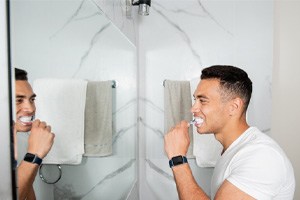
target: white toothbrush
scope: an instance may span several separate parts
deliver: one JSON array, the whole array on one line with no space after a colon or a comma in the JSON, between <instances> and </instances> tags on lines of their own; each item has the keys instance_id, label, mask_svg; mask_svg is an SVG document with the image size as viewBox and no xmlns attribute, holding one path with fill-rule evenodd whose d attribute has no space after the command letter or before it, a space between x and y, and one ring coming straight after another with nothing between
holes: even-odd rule
<instances>
[{"instance_id":1,"label":"white toothbrush","mask_svg":"<svg viewBox=\"0 0 300 200\"><path fill-rule=\"evenodd\" d=\"M195 123L201 124L203 121L203 119L199 118L192 118L194 119L190 121L189 124L190 125L195 125Z\"/></svg>"}]
</instances>

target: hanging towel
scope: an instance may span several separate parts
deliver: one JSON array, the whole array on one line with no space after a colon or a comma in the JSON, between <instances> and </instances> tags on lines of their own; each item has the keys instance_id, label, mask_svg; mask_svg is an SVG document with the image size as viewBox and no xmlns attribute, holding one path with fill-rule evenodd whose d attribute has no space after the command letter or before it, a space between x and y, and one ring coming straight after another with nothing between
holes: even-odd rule
<instances>
[{"instance_id":1,"label":"hanging towel","mask_svg":"<svg viewBox=\"0 0 300 200\"><path fill-rule=\"evenodd\" d=\"M100 81L98 82L94 81L92 82L88 82L87 88L87 92L85 114L85 152L84 156L107 156L112 154L112 81Z\"/></svg>"},{"instance_id":2,"label":"hanging towel","mask_svg":"<svg viewBox=\"0 0 300 200\"><path fill-rule=\"evenodd\" d=\"M190 111L192 105L190 89L190 82L188 81L175 81L165 80L164 83L164 118L165 122L164 131L166 133L174 126L178 123L183 120L189 121L192 120L192 114ZM192 143L193 139L192 128L189 128L189 132L190 140L191 142L187 153L187 157L189 158L193 157L192 152L192 147L193 147Z\"/></svg>"},{"instance_id":3,"label":"hanging towel","mask_svg":"<svg viewBox=\"0 0 300 200\"><path fill-rule=\"evenodd\" d=\"M83 80L73 79L39 79L34 81L33 88L37 95L36 106L37 107L36 118L46 122L51 125L52 131L55 135L54 143L50 151L43 160L43 164L69 164L73 165L80 164L84 153L84 116L86 97L86 92L87 82Z\"/></svg>"},{"instance_id":4,"label":"hanging towel","mask_svg":"<svg viewBox=\"0 0 300 200\"><path fill-rule=\"evenodd\" d=\"M221 152L223 148L221 144L216 140L214 135L212 134L198 134L197 129L194 125L193 128L193 154L196 158L196 162L199 167L214 167L218 159L221 155ZM191 94L193 95L197 87L200 80L198 77L197 79L193 79L190 81L191 85Z\"/></svg>"}]
</instances>

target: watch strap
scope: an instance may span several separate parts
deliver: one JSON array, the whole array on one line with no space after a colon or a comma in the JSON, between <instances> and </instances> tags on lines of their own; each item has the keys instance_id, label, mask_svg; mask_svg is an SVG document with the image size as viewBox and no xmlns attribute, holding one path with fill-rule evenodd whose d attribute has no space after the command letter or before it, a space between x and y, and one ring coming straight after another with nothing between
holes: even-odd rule
<instances>
[{"instance_id":1,"label":"watch strap","mask_svg":"<svg viewBox=\"0 0 300 200\"><path fill-rule=\"evenodd\" d=\"M188 163L188 161L186 157L187 156L183 156L182 155L173 157L169 160L169 164L170 168L171 168L178 165L186 163Z\"/></svg>"},{"instance_id":2,"label":"watch strap","mask_svg":"<svg viewBox=\"0 0 300 200\"><path fill-rule=\"evenodd\" d=\"M28 162L36 164L41 165L42 161L42 159L37 156L37 155L29 153L25 153L27 154L25 155L23 160L27 162Z\"/></svg>"}]
</instances>

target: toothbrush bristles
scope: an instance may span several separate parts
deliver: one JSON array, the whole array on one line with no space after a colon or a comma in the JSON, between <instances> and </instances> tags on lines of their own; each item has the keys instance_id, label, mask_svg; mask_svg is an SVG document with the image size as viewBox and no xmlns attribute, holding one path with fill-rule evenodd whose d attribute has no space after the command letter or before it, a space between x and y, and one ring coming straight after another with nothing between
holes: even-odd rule
<instances>
[{"instance_id":1,"label":"toothbrush bristles","mask_svg":"<svg viewBox=\"0 0 300 200\"><path fill-rule=\"evenodd\" d=\"M194 119L190 121L189 124L192 125L193 125L196 120Z\"/></svg>"}]
</instances>

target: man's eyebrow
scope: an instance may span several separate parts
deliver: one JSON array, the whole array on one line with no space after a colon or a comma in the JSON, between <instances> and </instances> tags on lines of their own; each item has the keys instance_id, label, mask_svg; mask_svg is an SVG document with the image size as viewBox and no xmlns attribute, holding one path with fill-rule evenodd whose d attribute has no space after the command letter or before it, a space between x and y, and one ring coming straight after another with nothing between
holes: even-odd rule
<instances>
[{"instance_id":1,"label":"man's eyebrow","mask_svg":"<svg viewBox=\"0 0 300 200\"><path fill-rule=\"evenodd\" d=\"M193 97L197 99L201 98L208 99L208 97L204 95L196 95L198 96L193 95Z\"/></svg>"},{"instance_id":2,"label":"man's eyebrow","mask_svg":"<svg viewBox=\"0 0 300 200\"><path fill-rule=\"evenodd\" d=\"M26 98L26 96L24 95L16 95L16 98ZM34 98L38 95L34 94L33 95L32 94L30 98Z\"/></svg>"},{"instance_id":3,"label":"man's eyebrow","mask_svg":"<svg viewBox=\"0 0 300 200\"><path fill-rule=\"evenodd\" d=\"M25 95L16 95L16 98L25 98Z\"/></svg>"}]
</instances>

